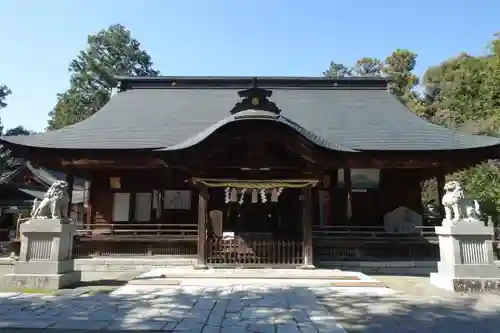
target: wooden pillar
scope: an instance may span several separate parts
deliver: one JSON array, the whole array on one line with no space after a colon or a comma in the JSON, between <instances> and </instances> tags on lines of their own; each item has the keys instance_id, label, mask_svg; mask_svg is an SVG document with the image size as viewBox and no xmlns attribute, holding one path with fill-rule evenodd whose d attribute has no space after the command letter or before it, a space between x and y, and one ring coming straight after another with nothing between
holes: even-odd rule
<instances>
[{"instance_id":1,"label":"wooden pillar","mask_svg":"<svg viewBox=\"0 0 500 333\"><path fill-rule=\"evenodd\" d=\"M440 215L444 218L444 208L441 201L444 194L445 178L445 174L444 170L440 169L439 168L436 176L437 188L437 197L438 195L437 202Z\"/></svg>"},{"instance_id":2,"label":"wooden pillar","mask_svg":"<svg viewBox=\"0 0 500 333\"><path fill-rule=\"evenodd\" d=\"M91 234L91 226L93 218L92 214L93 212L92 206L93 202L93 197L94 199L92 188L92 181L90 180L85 182L85 186L86 196L84 192L84 209L86 217L85 223L86 225L87 234Z\"/></svg>"},{"instance_id":3,"label":"wooden pillar","mask_svg":"<svg viewBox=\"0 0 500 333\"><path fill-rule=\"evenodd\" d=\"M339 210L337 197L338 189L338 169L336 168L331 171L331 178L329 191L330 197L330 215L331 221L330 221L332 225L336 224L338 225L339 223L337 219Z\"/></svg>"},{"instance_id":4,"label":"wooden pillar","mask_svg":"<svg viewBox=\"0 0 500 333\"><path fill-rule=\"evenodd\" d=\"M72 197L74 185L74 179L75 177L73 169L70 168L66 170L66 181L68 185L68 190L67 188L69 198L66 216L71 217L72 207Z\"/></svg>"},{"instance_id":5,"label":"wooden pillar","mask_svg":"<svg viewBox=\"0 0 500 333\"><path fill-rule=\"evenodd\" d=\"M303 246L303 264L302 268L309 269L314 268L313 261L313 255L312 232L312 190L310 186L308 186L303 189L304 198L303 203L302 224Z\"/></svg>"},{"instance_id":6,"label":"wooden pillar","mask_svg":"<svg viewBox=\"0 0 500 333\"><path fill-rule=\"evenodd\" d=\"M345 221L348 223L352 216L352 201L351 203L352 197L352 188L351 169L349 168L344 168L344 186L346 198L346 210Z\"/></svg>"},{"instance_id":7,"label":"wooden pillar","mask_svg":"<svg viewBox=\"0 0 500 333\"><path fill-rule=\"evenodd\" d=\"M203 186L199 189L198 212L198 239L197 260L196 269L207 269L206 262L206 229L208 213L207 211L208 205L208 187Z\"/></svg>"}]
</instances>

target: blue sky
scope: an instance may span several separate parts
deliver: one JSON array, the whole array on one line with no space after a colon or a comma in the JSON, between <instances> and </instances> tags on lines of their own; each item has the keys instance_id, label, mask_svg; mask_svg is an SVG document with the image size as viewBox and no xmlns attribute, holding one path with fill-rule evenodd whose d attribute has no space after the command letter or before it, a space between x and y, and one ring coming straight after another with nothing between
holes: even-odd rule
<instances>
[{"instance_id":1,"label":"blue sky","mask_svg":"<svg viewBox=\"0 0 500 333\"><path fill-rule=\"evenodd\" d=\"M495 32L500 31L500 6L497 0L350 0L146 0L141 1L93 0L0 0L0 29L2 33L0 55L0 83L7 84L13 92L8 101L9 106L0 112L3 124L8 128L20 125L41 132L47 124L47 114L55 104L56 94L68 88L68 64L85 45L87 35L115 23L120 23L128 27L152 57L156 67L165 75L246 75L319 76L332 60L350 65L363 56L384 58L397 48L407 48L419 54L417 73L422 74L428 66L436 64L463 51L478 55L486 52L487 43Z\"/></svg>"}]
</instances>

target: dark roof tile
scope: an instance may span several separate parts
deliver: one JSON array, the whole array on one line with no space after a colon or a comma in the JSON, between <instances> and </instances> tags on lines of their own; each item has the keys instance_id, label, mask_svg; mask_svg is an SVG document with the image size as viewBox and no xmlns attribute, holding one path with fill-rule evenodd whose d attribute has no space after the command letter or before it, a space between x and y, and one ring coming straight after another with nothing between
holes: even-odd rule
<instances>
[{"instance_id":1,"label":"dark roof tile","mask_svg":"<svg viewBox=\"0 0 500 333\"><path fill-rule=\"evenodd\" d=\"M429 123L411 112L380 83L386 80L366 80L379 85L362 84L364 80L340 80L337 86L327 80L299 78L297 82L277 78L269 79L262 84L273 91L271 98L282 111L277 121L287 124L315 143L332 149L348 151L376 150L415 151L468 149L500 144L500 140L496 138L463 134ZM135 81L131 80L121 84L129 89L114 95L109 103L93 116L77 124L58 130L36 135L1 137L5 141L26 146L68 149L167 149L184 148L197 142L221 126L236 119L228 111L240 100L237 93L247 82L242 79L232 86L228 82L218 87L209 78L204 81L212 83L203 87L196 79L184 82L179 78L179 85L171 85L173 78L142 81L142 86L132 86Z\"/></svg>"}]
</instances>

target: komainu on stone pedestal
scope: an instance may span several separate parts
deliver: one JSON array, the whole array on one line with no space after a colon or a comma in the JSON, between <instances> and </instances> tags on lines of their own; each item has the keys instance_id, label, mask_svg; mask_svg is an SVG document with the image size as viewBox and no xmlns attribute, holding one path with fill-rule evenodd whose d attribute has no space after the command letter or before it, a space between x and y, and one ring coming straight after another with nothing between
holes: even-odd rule
<instances>
[{"instance_id":1,"label":"komainu on stone pedestal","mask_svg":"<svg viewBox=\"0 0 500 333\"><path fill-rule=\"evenodd\" d=\"M42 201L34 200L31 212L31 218L46 219L50 218L55 219L60 219L66 217L68 208L69 201L68 188L68 183L64 181L55 181L52 185L47 191Z\"/></svg>"},{"instance_id":2,"label":"komainu on stone pedestal","mask_svg":"<svg viewBox=\"0 0 500 333\"><path fill-rule=\"evenodd\" d=\"M430 281L433 285L447 290L465 292L469 291L478 292L483 292L491 290L500 290L500 268L495 265L492 240L494 233L493 226L485 224L480 218L479 203L475 200L466 197L462 188L457 181L447 182L444 188L446 192L443 197L442 202L445 207L446 215L441 226L434 227L439 240L440 259L437 272L430 275Z\"/></svg>"},{"instance_id":3,"label":"komainu on stone pedestal","mask_svg":"<svg viewBox=\"0 0 500 333\"><path fill-rule=\"evenodd\" d=\"M64 219L38 218L33 218L28 222L20 225L20 250L19 259L15 262L12 274L5 274L2 280L3 284L9 287L35 289L54 290L73 285L80 281L80 272L74 270L74 264L72 256L73 241L77 226Z\"/></svg>"},{"instance_id":4,"label":"komainu on stone pedestal","mask_svg":"<svg viewBox=\"0 0 500 333\"><path fill-rule=\"evenodd\" d=\"M476 200L468 197L465 193L461 184L457 181L450 181L445 184L444 189L445 193L442 199L442 204L445 210L445 218L442 224L463 220L471 220L475 221L479 220L481 213L479 202Z\"/></svg>"}]
</instances>

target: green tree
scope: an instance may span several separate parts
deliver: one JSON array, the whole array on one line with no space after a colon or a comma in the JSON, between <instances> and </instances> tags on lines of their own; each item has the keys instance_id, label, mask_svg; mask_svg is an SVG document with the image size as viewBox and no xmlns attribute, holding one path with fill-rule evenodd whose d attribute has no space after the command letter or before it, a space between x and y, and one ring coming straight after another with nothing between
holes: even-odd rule
<instances>
[{"instance_id":1,"label":"green tree","mask_svg":"<svg viewBox=\"0 0 500 333\"><path fill-rule=\"evenodd\" d=\"M417 54L405 49L396 49L392 54L385 59L383 69L384 74L392 79L389 87L401 100L410 109L420 115L420 100L415 90L415 88L419 82L418 76L413 73L416 63Z\"/></svg>"},{"instance_id":2,"label":"green tree","mask_svg":"<svg viewBox=\"0 0 500 333\"><path fill-rule=\"evenodd\" d=\"M356 76L382 76L384 69L384 65L382 61L378 59L369 57L364 57L358 60L357 60L355 65L352 69Z\"/></svg>"},{"instance_id":3,"label":"green tree","mask_svg":"<svg viewBox=\"0 0 500 333\"><path fill-rule=\"evenodd\" d=\"M24 135L28 135L33 134L33 132L25 128L24 126L20 125L19 126L12 128L6 131L5 136Z\"/></svg>"},{"instance_id":4,"label":"green tree","mask_svg":"<svg viewBox=\"0 0 500 333\"><path fill-rule=\"evenodd\" d=\"M433 122L444 126L473 134L485 134L499 136L500 108L500 45L499 36L496 34L491 44L489 55L476 57L463 53L427 70L423 77L424 96L421 100L425 117ZM447 175L448 180L459 180L464 186L466 190L481 201L483 212L494 217L498 220L500 209L500 162L496 160L490 160L479 165Z\"/></svg>"},{"instance_id":5,"label":"green tree","mask_svg":"<svg viewBox=\"0 0 500 333\"><path fill-rule=\"evenodd\" d=\"M387 75L393 79L392 88L395 93L400 96L408 95L415 87L418 83L418 77L412 73L416 65L416 61L417 55L409 50L400 49L396 49L392 54L385 59L383 71Z\"/></svg>"},{"instance_id":6,"label":"green tree","mask_svg":"<svg viewBox=\"0 0 500 333\"><path fill-rule=\"evenodd\" d=\"M345 65L331 61L327 70L323 72L323 76L330 77L341 77L364 76L379 76L383 75L383 63L379 60L375 58L363 57L356 62L354 66L350 67Z\"/></svg>"},{"instance_id":7,"label":"green tree","mask_svg":"<svg viewBox=\"0 0 500 333\"><path fill-rule=\"evenodd\" d=\"M491 116L497 113L488 106L488 98L485 89L491 92L491 88L485 87L485 83L488 79L491 73L491 67L489 63L488 57L474 57L463 53L458 56L428 69L424 75L423 80L423 84L426 98L424 111L426 118L435 123L451 127L459 127L464 125L470 128L469 133L471 131L476 134L484 131L484 129L472 130L471 122L483 122Z\"/></svg>"},{"instance_id":8,"label":"green tree","mask_svg":"<svg viewBox=\"0 0 500 333\"><path fill-rule=\"evenodd\" d=\"M2 109L6 107L7 106L6 99L11 93L11 90L5 85L0 85L0 109ZM3 130L3 126L0 120L0 135L2 135Z\"/></svg>"},{"instance_id":9,"label":"green tree","mask_svg":"<svg viewBox=\"0 0 500 333\"><path fill-rule=\"evenodd\" d=\"M64 127L86 119L97 111L109 101L112 89L116 87L117 83L115 76L157 76L160 72L155 70L150 56L140 47L140 43L132 37L131 32L118 23L88 37L86 49L80 52L75 59L71 61L69 68L70 76L70 88L66 92L59 94L55 107L49 114L50 119L47 129L55 129Z\"/></svg>"},{"instance_id":10,"label":"green tree","mask_svg":"<svg viewBox=\"0 0 500 333\"><path fill-rule=\"evenodd\" d=\"M4 108L7 106L6 99L11 93L11 90L5 85L0 85L0 109Z\"/></svg>"},{"instance_id":11,"label":"green tree","mask_svg":"<svg viewBox=\"0 0 500 333\"><path fill-rule=\"evenodd\" d=\"M0 176L6 171L10 171L18 167L22 159L16 158L11 156L11 151L5 148L4 146L0 145ZM5 132L5 136L16 135L29 135L34 132L28 130L21 125L10 129Z\"/></svg>"},{"instance_id":12,"label":"green tree","mask_svg":"<svg viewBox=\"0 0 500 333\"><path fill-rule=\"evenodd\" d=\"M332 63L331 61L327 70L323 72L323 76L332 78L337 77L345 77L352 76L352 70L351 68L339 63L336 63L332 61Z\"/></svg>"},{"instance_id":13,"label":"green tree","mask_svg":"<svg viewBox=\"0 0 500 333\"><path fill-rule=\"evenodd\" d=\"M351 67L346 66L342 64L331 62L327 70L323 72L323 76L332 77L365 76L389 76L392 80L389 87L411 110L419 114L421 113L422 103L418 95L415 91L415 88L419 82L418 77L413 73L416 63L417 55L409 50L397 49L383 61L372 57L363 57L356 61L355 65Z\"/></svg>"}]
</instances>

